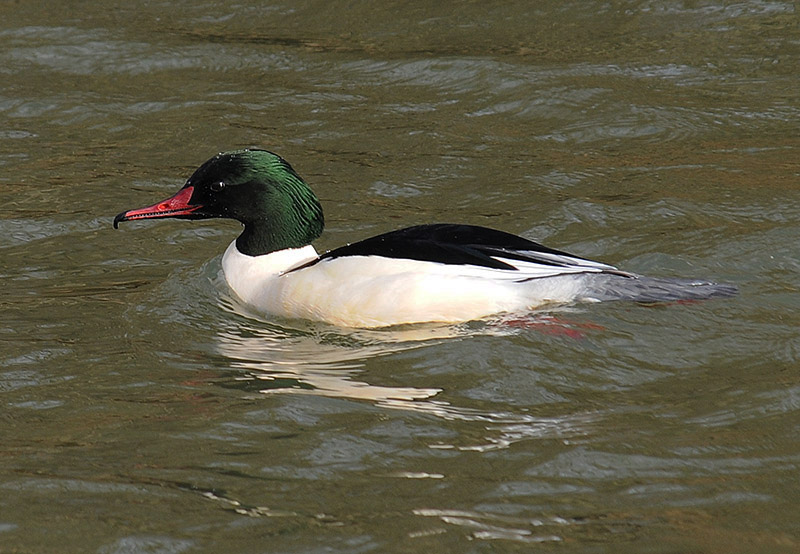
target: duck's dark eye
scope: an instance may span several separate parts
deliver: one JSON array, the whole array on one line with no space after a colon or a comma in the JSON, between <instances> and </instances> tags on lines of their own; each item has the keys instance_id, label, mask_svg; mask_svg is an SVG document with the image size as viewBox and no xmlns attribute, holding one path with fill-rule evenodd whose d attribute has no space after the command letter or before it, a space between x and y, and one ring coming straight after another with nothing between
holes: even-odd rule
<instances>
[{"instance_id":1,"label":"duck's dark eye","mask_svg":"<svg viewBox=\"0 0 800 554\"><path fill-rule=\"evenodd\" d=\"M225 183L221 181L219 182L215 182L210 185L210 187L211 191L215 192L219 192L225 188Z\"/></svg>"}]
</instances>

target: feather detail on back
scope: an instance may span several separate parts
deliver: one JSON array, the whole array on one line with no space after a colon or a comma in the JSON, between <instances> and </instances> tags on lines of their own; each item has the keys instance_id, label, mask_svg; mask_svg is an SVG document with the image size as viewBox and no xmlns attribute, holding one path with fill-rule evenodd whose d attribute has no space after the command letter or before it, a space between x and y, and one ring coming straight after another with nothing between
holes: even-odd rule
<instances>
[{"instance_id":1,"label":"feather detail on back","mask_svg":"<svg viewBox=\"0 0 800 554\"><path fill-rule=\"evenodd\" d=\"M301 269L319 262L353 256L376 256L384 258L414 260L460 266L465 269L471 266L519 272L506 275L496 272L491 273L497 279L523 280L567 274L590 272L609 272L624 276L632 276L609 265L574 256L509 233L479 226L452 224L430 224L411 227L383 234L332 250L296 269Z\"/></svg>"}]
</instances>

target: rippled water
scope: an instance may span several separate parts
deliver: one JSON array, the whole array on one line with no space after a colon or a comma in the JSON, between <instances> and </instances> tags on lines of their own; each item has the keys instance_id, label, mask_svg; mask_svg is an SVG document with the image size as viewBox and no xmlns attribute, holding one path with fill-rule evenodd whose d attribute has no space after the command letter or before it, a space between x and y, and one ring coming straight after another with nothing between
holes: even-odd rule
<instances>
[{"instance_id":1,"label":"rippled water","mask_svg":"<svg viewBox=\"0 0 800 554\"><path fill-rule=\"evenodd\" d=\"M791 2L542 2L441 4L308 2L293 3L10 3L0 6L0 270L4 290L0 300L0 552L531 552L798 552L798 482L800 195L797 13ZM576 306L517 319L367 331L251 317L221 281L219 255L239 230L235 222L149 222L111 230L112 215L171 195L195 167L217 151L256 145L280 152L312 184L326 208L327 231L317 246L324 249L402 226L439 220L482 224L525 235L561 249L645 274L707 278L738 284L739 297L705 303L649 307L627 304Z\"/></svg>"}]
</instances>

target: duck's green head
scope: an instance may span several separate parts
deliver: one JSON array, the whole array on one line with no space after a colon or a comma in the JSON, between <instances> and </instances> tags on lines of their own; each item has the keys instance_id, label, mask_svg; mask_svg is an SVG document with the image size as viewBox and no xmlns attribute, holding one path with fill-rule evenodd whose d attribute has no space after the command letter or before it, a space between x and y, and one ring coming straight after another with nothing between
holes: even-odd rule
<instances>
[{"instance_id":1,"label":"duck's green head","mask_svg":"<svg viewBox=\"0 0 800 554\"><path fill-rule=\"evenodd\" d=\"M187 219L226 218L236 219L245 225L244 231L237 240L237 247L242 253L254 256L288 248L297 248L307 245L320 236L324 223L322 209L316 196L286 161L272 152L256 149L247 149L221 153L208 160L194 172L180 191L168 199L148 207L119 213L114 220L114 228L122 221L167 217Z\"/></svg>"}]
</instances>

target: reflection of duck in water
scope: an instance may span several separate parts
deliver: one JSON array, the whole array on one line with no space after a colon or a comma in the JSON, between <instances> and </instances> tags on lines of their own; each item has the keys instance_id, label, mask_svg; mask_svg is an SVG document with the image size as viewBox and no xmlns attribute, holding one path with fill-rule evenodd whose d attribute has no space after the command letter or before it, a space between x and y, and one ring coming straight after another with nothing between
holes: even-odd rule
<instances>
[{"instance_id":1,"label":"reflection of duck in water","mask_svg":"<svg viewBox=\"0 0 800 554\"><path fill-rule=\"evenodd\" d=\"M244 224L243 233L227 248L222 261L226 282L246 304L262 312L292 318L312 319L349 327L374 327L423 322L457 322L473 320L501 313L519 313L547 305L582 301L629 300L647 302L705 299L735 295L733 286L690 280L655 279L622 272L609 265L573 256L508 233L476 226L448 224L421 225L383 234L318 255L311 244L323 230L323 213L316 196L285 160L265 150L240 150L217 155L202 165L175 196L151 206L121 213L114 220L115 228L121 221L171 217L188 219L233 218Z\"/></svg>"},{"instance_id":2,"label":"reflection of duck in water","mask_svg":"<svg viewBox=\"0 0 800 554\"><path fill-rule=\"evenodd\" d=\"M457 336L455 329L443 327L428 330L414 329L382 334L380 341L373 341L369 336L339 335L333 327L329 333L319 334L247 323L218 330L216 338L216 350L231 362L231 367L248 372L238 379L238 388L265 393L292 393L367 401L388 407L407 407L413 410L430 411L425 403L417 404L442 392L437 388L398 387L374 385L359 379L358 374L363 371L366 360L437 343L441 339Z\"/></svg>"},{"instance_id":3,"label":"reflection of duck in water","mask_svg":"<svg viewBox=\"0 0 800 554\"><path fill-rule=\"evenodd\" d=\"M501 449L519 441L541 438L565 438L584 435L587 427L599 417L597 412L561 413L538 415L497 409L489 410L455 404L448 400L437 398L442 389L374 384L365 370L367 360L420 348L430 347L446 340L475 334L476 329L461 329L451 326L417 326L388 330L345 330L336 328L307 330L285 328L234 318L216 333L215 350L230 361L231 367L245 372L232 381L227 379L224 386L269 395L291 394L323 397L370 403L378 407L422 414L444 419L476 423L480 429L464 437L454 436L428 437L431 448L483 451ZM511 332L507 327L488 325L477 330L483 335L505 335ZM375 364L370 364L372 377L377 379ZM239 314L237 305L230 309Z\"/></svg>"}]
</instances>

